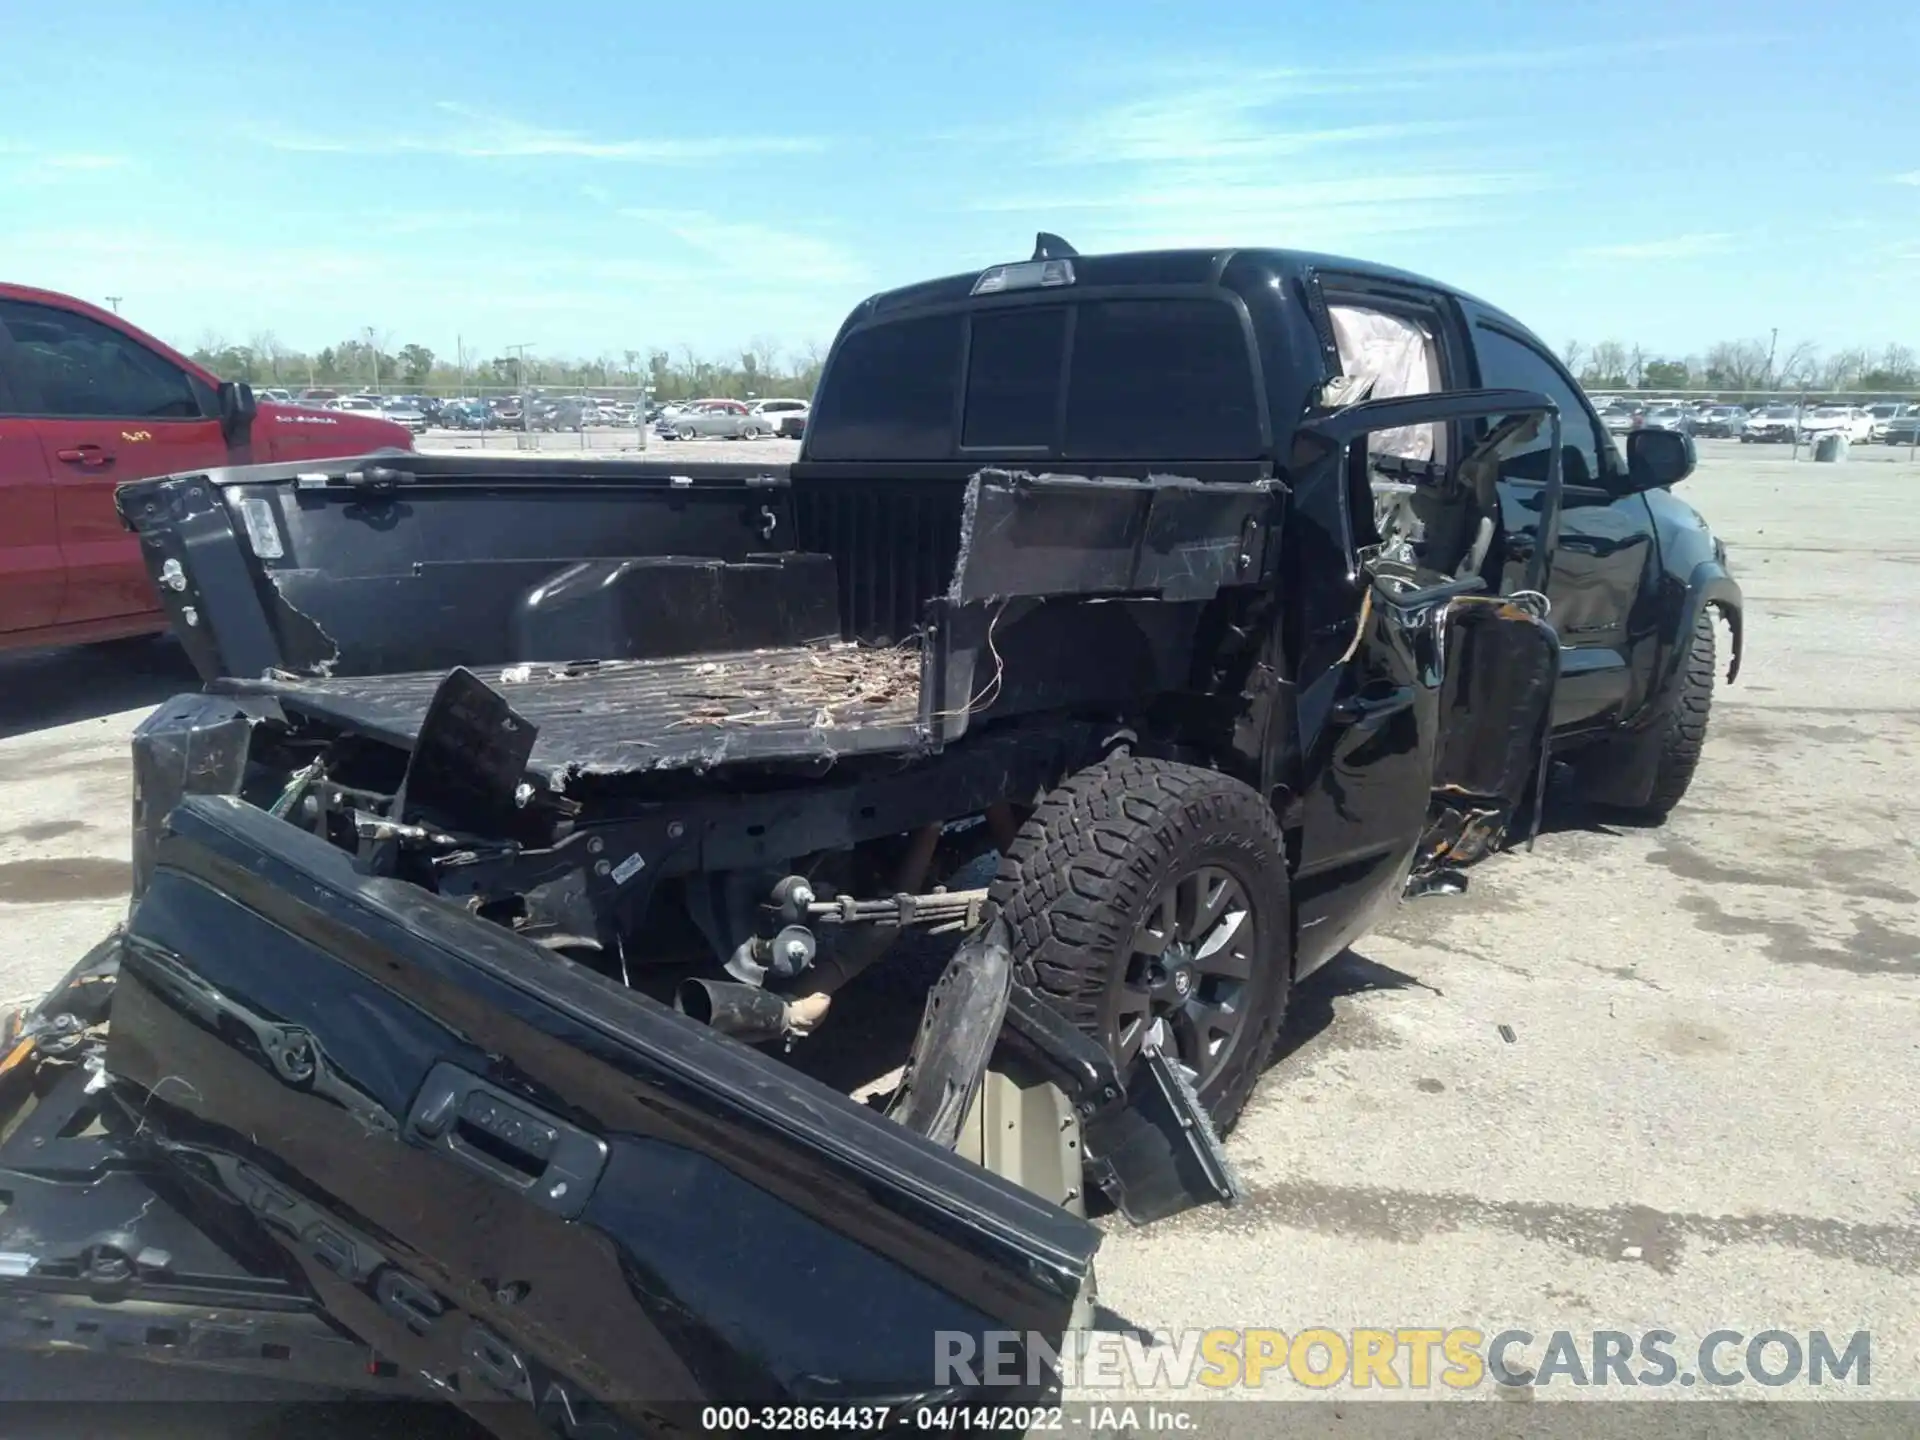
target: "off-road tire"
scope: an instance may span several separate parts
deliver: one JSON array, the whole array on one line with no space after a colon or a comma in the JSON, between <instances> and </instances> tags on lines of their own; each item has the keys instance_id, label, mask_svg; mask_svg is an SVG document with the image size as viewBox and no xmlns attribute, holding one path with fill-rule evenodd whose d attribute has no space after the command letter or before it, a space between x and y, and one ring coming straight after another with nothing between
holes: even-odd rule
<instances>
[{"instance_id":1,"label":"off-road tire","mask_svg":"<svg viewBox=\"0 0 1920 1440\"><path fill-rule=\"evenodd\" d=\"M1200 1088L1200 1096L1222 1132L1238 1117L1265 1065L1285 1012L1292 970L1292 925L1284 843L1271 809L1255 789L1218 772L1175 762L1118 757L1076 773L1051 792L1029 818L1002 860L990 894L1013 934L1015 974L1088 1034L1112 1047L1103 1015L1110 991L1121 984L1134 932L1162 884L1200 865L1220 866L1238 878L1254 908L1258 953L1246 988L1243 1027L1220 1068Z\"/></svg>"},{"instance_id":2,"label":"off-road tire","mask_svg":"<svg viewBox=\"0 0 1920 1440\"><path fill-rule=\"evenodd\" d=\"M1664 721L1652 788L1644 810L1651 817L1664 817L1679 804L1691 785L1704 746L1716 674L1716 639L1711 611L1703 609L1696 618L1690 642L1678 675L1672 706Z\"/></svg>"}]
</instances>

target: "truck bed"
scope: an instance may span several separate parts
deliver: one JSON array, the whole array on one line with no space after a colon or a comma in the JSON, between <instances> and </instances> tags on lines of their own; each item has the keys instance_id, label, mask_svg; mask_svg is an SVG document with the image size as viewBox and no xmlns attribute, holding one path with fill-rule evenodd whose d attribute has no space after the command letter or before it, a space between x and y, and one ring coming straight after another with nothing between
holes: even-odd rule
<instances>
[{"instance_id":1,"label":"truck bed","mask_svg":"<svg viewBox=\"0 0 1920 1440\"><path fill-rule=\"evenodd\" d=\"M473 671L539 731L528 766L529 775L558 790L573 776L709 769L724 763L781 762L924 749L927 731L921 722L922 654L918 646L870 646L833 642L635 661L478 667ZM273 697L286 710L410 749L421 729L429 703L447 672L439 670L379 676L223 678L209 687L220 693Z\"/></svg>"}]
</instances>

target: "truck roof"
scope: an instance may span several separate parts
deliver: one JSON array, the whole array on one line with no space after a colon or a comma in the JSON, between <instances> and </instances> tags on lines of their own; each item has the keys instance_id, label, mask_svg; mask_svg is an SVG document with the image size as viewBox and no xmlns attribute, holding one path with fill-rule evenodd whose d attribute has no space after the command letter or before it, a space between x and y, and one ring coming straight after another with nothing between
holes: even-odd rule
<instances>
[{"instance_id":1,"label":"truck roof","mask_svg":"<svg viewBox=\"0 0 1920 1440\"><path fill-rule=\"evenodd\" d=\"M1466 300L1511 321L1497 307L1455 287L1418 274L1374 262L1316 252L1264 247L1215 247L1069 255L1075 274L1075 289L1218 284L1236 259L1272 277L1302 276L1310 272L1329 272L1418 286ZM847 319L848 326L885 315L961 302L970 298L983 270L964 272L877 293L856 306ZM1046 298L1046 290L1035 291L1035 300Z\"/></svg>"}]
</instances>

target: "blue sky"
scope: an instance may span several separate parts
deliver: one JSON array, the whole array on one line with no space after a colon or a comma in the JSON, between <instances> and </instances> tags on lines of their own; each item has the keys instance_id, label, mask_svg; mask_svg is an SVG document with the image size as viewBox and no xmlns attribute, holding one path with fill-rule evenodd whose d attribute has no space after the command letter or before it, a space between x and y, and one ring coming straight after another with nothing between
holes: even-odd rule
<instances>
[{"instance_id":1,"label":"blue sky","mask_svg":"<svg viewBox=\"0 0 1920 1440\"><path fill-rule=\"evenodd\" d=\"M179 344L272 331L286 344L317 347L374 325L391 341L489 355L518 342L555 355L827 341L848 306L874 289L1025 255L1037 228L1057 230L1083 250L1222 243L1296 245L1379 259L1456 282L1513 311L1552 340L1616 338L1675 353L1769 330L1824 346L1920 342L1920 11L1884 0L1845 4L1330 4L852 4L444 3L280 5L102 0L53 8L2 0L8 99L0 108L0 278L123 301L126 315Z\"/></svg>"}]
</instances>

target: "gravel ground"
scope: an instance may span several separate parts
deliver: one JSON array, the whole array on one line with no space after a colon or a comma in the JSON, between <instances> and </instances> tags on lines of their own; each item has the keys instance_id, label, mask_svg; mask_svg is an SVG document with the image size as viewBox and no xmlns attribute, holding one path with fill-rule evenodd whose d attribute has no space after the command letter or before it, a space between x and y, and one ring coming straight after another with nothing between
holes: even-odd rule
<instances>
[{"instance_id":1,"label":"gravel ground","mask_svg":"<svg viewBox=\"0 0 1920 1440\"><path fill-rule=\"evenodd\" d=\"M1742 682L1719 693L1696 789L1665 827L1628 829L1558 798L1536 850L1500 856L1475 870L1466 896L1402 906L1351 954L1299 990L1284 1050L1229 1145L1253 1192L1241 1210L1197 1212L1142 1232L1108 1220L1100 1296L1111 1315L1138 1326L1412 1326L1678 1332L1681 1352L1712 1329L1873 1331L1872 1397L1920 1398L1920 918L1920 834L1910 797L1920 776L1920 548L1912 518L1920 471L1902 452L1857 449L1846 466L1794 464L1784 452L1705 441L1701 471L1681 488L1725 537L1748 600L1748 656ZM192 680L176 650L154 647L0 658L0 995L26 995L47 984L121 912L128 868L126 738L149 706ZM144 1367L15 1359L0 1363L0 1392L148 1396L154 1383ZM723 458L736 447L699 442L651 451ZM1302 1394L1285 1378L1269 1378L1271 1393Z\"/></svg>"}]
</instances>

